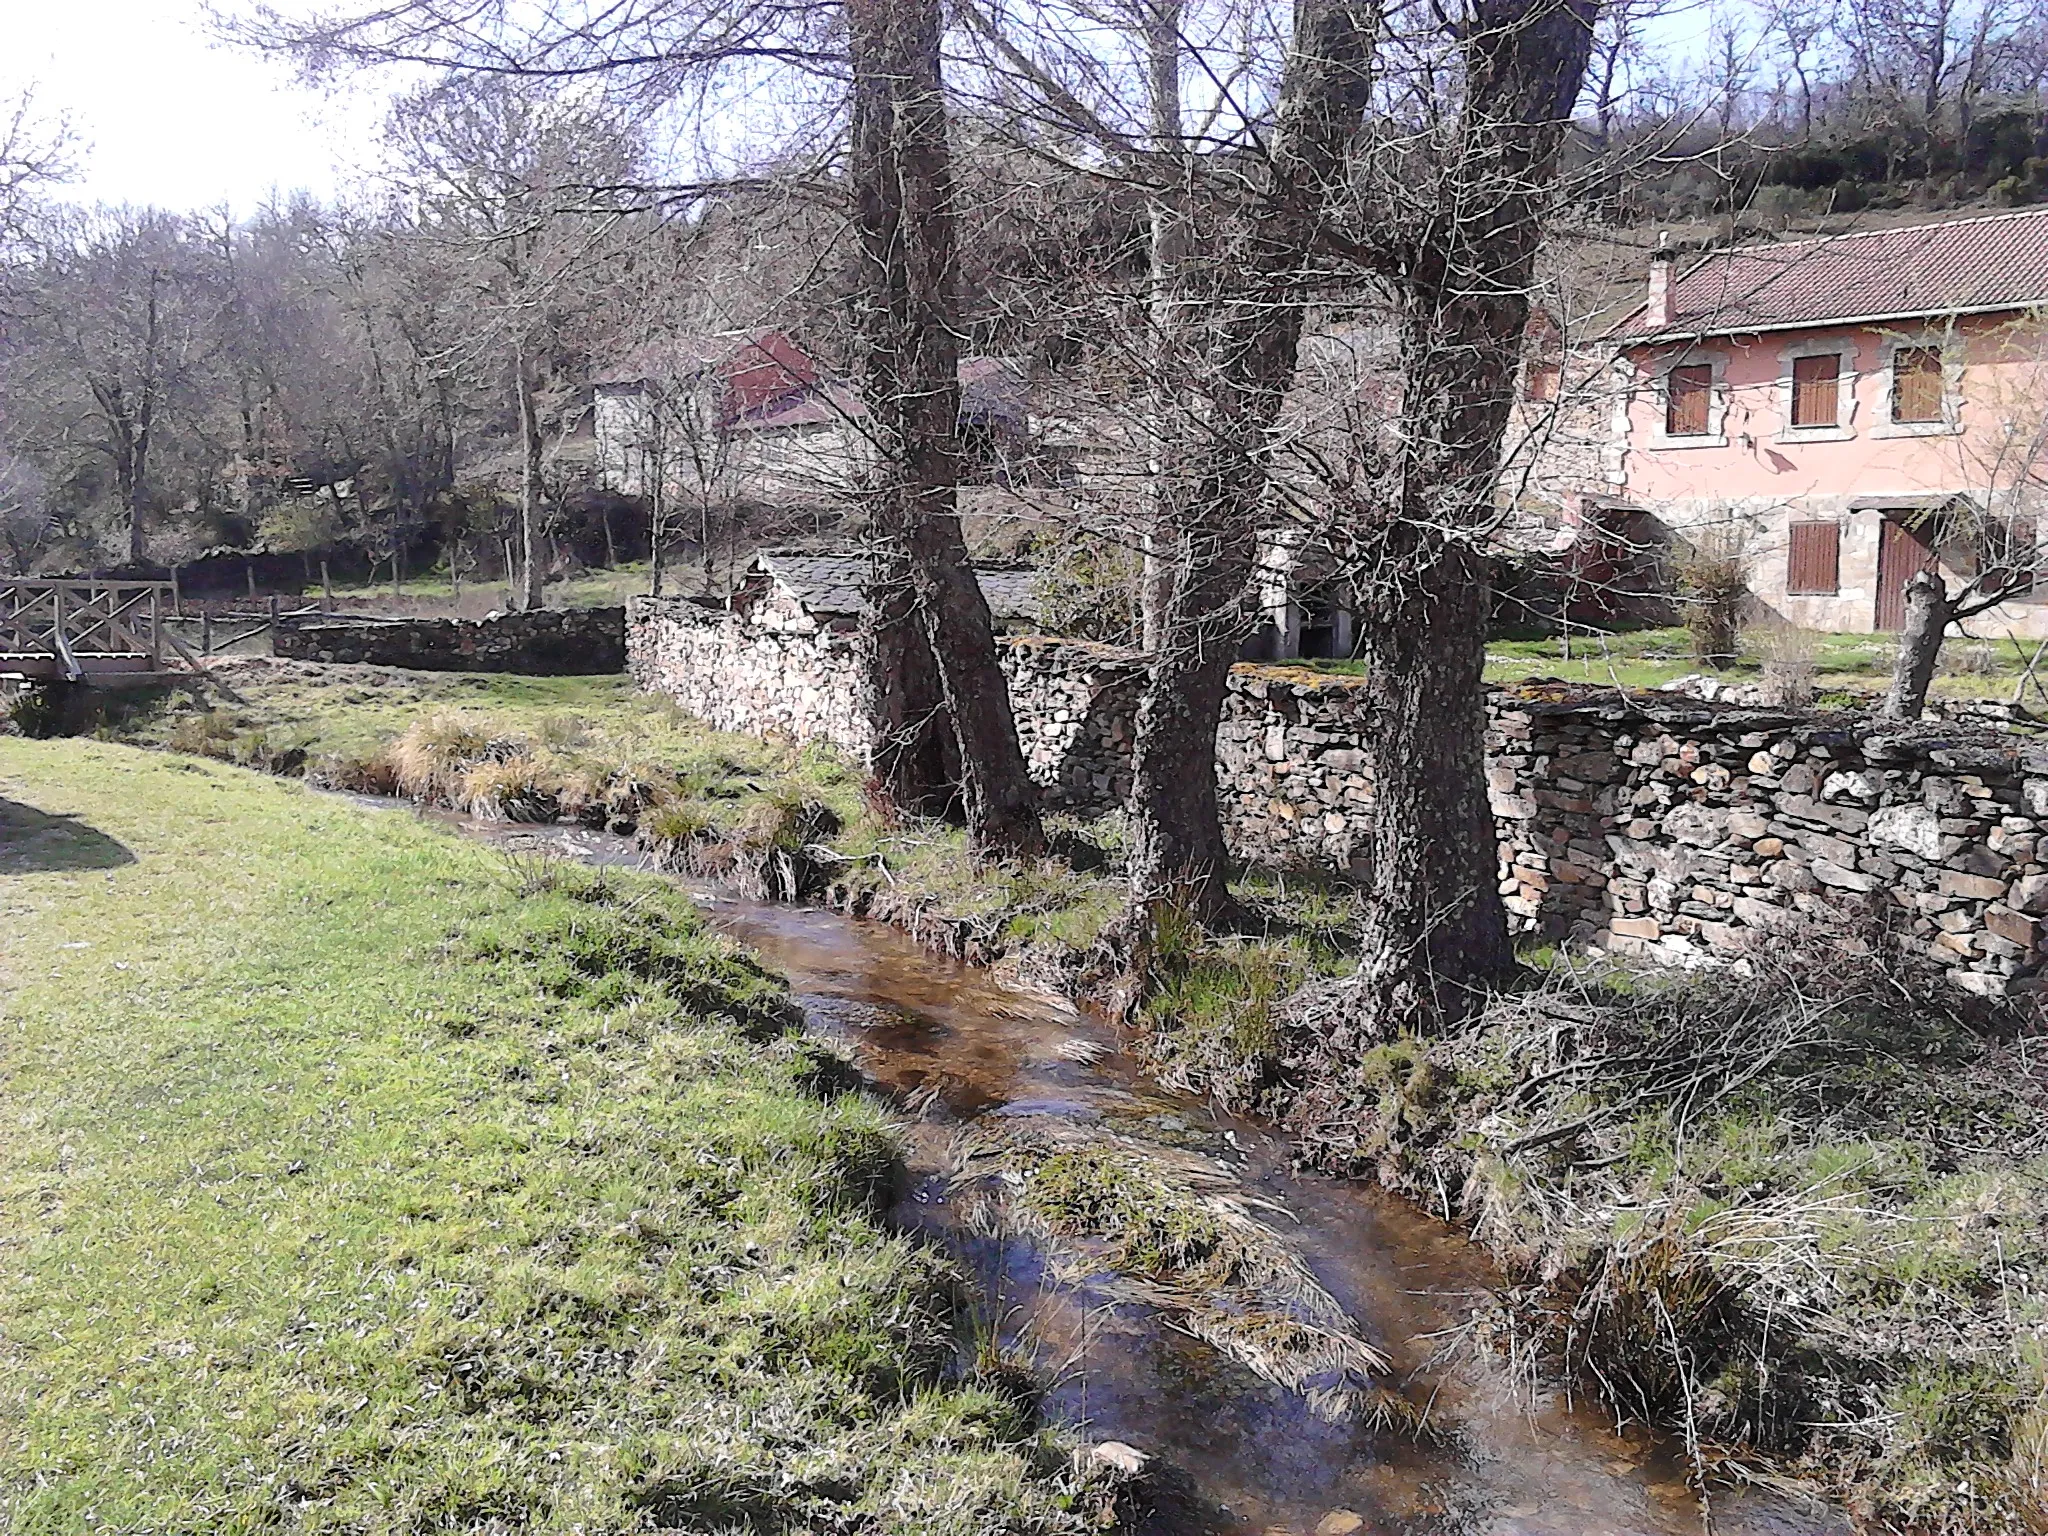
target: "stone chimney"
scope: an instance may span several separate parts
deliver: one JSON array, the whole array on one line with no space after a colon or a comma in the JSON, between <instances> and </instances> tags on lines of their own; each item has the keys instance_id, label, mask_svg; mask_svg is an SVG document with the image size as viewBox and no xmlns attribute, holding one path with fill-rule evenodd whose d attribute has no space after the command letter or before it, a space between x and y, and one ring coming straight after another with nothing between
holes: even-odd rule
<instances>
[{"instance_id":1,"label":"stone chimney","mask_svg":"<svg viewBox=\"0 0 2048 1536\"><path fill-rule=\"evenodd\" d=\"M1668 247L1668 234L1660 231L1658 247L1652 253L1648 280L1644 322L1645 329L1655 333L1668 328L1672 322L1671 280L1677 253Z\"/></svg>"}]
</instances>

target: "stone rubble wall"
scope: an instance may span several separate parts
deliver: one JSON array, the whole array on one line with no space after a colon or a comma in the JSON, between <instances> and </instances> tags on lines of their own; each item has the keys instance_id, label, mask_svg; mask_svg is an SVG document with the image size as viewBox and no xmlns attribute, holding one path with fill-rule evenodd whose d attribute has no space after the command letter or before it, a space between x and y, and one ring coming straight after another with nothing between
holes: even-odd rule
<instances>
[{"instance_id":1,"label":"stone rubble wall","mask_svg":"<svg viewBox=\"0 0 2048 1536\"><path fill-rule=\"evenodd\" d=\"M274 655L318 662L371 664L432 671L496 672L546 676L610 674L626 670L627 654L625 609L613 607L500 614L482 619L368 619L280 621L274 635Z\"/></svg>"},{"instance_id":2,"label":"stone rubble wall","mask_svg":"<svg viewBox=\"0 0 2048 1536\"><path fill-rule=\"evenodd\" d=\"M1022 636L1006 641L1002 658L1027 768L1053 808L1087 816L1122 807L1130 794L1135 711L1143 674L1142 662L1130 652L1098 643Z\"/></svg>"},{"instance_id":3,"label":"stone rubble wall","mask_svg":"<svg viewBox=\"0 0 2048 1536\"><path fill-rule=\"evenodd\" d=\"M1801 920L1827 922L1874 905L1912 948L1946 966L1959 986L1987 996L2042 987L2042 918L2048 914L2048 741L1957 721L1907 725L1840 713L1804 714L1601 690L1537 686L1495 691L1488 700L1489 787L1500 833L1501 891L1518 929L1537 936L1687 965L1732 958ZM1361 875L1370 849L1370 706L1358 679L1250 663L1233 670L1217 747L1219 797L1233 853L1250 863ZM698 611L635 622L635 678L724 729L821 737L863 753L866 733L850 721L856 695L852 644L763 635ZM1028 765L1056 808L1088 816L1120 808L1126 795L1141 661L1130 653L1084 642L1030 638L1006 641L1006 663Z\"/></svg>"},{"instance_id":4,"label":"stone rubble wall","mask_svg":"<svg viewBox=\"0 0 2048 1536\"><path fill-rule=\"evenodd\" d=\"M781 735L800 741L823 740L865 763L874 739L862 705L864 664L856 635L825 630L810 632L759 628L685 598L641 598L631 600L627 640L627 667L641 690L666 695L689 713L717 729L760 736Z\"/></svg>"}]
</instances>

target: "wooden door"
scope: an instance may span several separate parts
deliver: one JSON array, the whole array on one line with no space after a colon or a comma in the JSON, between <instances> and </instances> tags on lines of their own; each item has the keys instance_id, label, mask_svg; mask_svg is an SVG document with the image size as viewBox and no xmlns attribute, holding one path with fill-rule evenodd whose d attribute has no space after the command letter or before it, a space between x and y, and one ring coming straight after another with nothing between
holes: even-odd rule
<instances>
[{"instance_id":1,"label":"wooden door","mask_svg":"<svg viewBox=\"0 0 2048 1536\"><path fill-rule=\"evenodd\" d=\"M1919 513L1920 526L1910 525L1896 515L1882 515L1878 567L1875 626L1880 630L1899 630L1904 624L1905 588L1914 576L1935 566L1936 557L1930 517Z\"/></svg>"}]
</instances>

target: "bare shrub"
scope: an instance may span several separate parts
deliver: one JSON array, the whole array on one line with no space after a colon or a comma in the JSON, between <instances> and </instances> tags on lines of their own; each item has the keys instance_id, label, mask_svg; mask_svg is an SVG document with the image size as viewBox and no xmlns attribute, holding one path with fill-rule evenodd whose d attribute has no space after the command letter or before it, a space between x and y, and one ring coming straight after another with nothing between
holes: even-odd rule
<instances>
[{"instance_id":1,"label":"bare shrub","mask_svg":"<svg viewBox=\"0 0 2048 1536\"><path fill-rule=\"evenodd\" d=\"M1719 671L1733 664L1738 654L1742 616L1749 594L1750 562L1745 535L1736 528L1710 528L1675 553L1670 575L1683 605L1684 623L1692 638L1696 660Z\"/></svg>"},{"instance_id":2,"label":"bare shrub","mask_svg":"<svg viewBox=\"0 0 2048 1536\"><path fill-rule=\"evenodd\" d=\"M2038 1483L2040 1371L2021 1347L2048 1258L2048 1092L2028 1064L2035 1043L1909 963L1876 907L1868 915L1786 929L1733 968L1690 974L1557 962L1533 985L1498 994L1452 1036L1331 1046L1309 992L1288 1015L1287 1066L1305 1082L1291 1121L1317 1162L1369 1174L1468 1224L1510 1273L1501 1336L1536 1342L1624 1415L1679 1425L1700 1472L1723 1444L1758 1445L1869 1512L1874 1527L1975 1535L2039 1530L2048 1513Z\"/></svg>"},{"instance_id":3,"label":"bare shrub","mask_svg":"<svg viewBox=\"0 0 2048 1536\"><path fill-rule=\"evenodd\" d=\"M1973 640L1951 648L1948 653L1948 671L1954 675L1978 677L1996 675L2000 666L2000 649L1993 641Z\"/></svg>"},{"instance_id":4,"label":"bare shrub","mask_svg":"<svg viewBox=\"0 0 2048 1536\"><path fill-rule=\"evenodd\" d=\"M1141 596L1144 566L1143 557L1128 541L1083 529L1071 529L1043 543L1035 553L1038 561L1037 590L1042 609L1042 623L1048 633L1134 648L1142 645Z\"/></svg>"}]
</instances>

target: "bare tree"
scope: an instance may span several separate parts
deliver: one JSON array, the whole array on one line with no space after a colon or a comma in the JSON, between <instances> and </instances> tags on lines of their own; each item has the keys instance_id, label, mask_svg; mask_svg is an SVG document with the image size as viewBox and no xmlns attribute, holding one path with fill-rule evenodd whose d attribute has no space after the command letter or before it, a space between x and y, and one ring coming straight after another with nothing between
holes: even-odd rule
<instances>
[{"instance_id":1,"label":"bare tree","mask_svg":"<svg viewBox=\"0 0 2048 1536\"><path fill-rule=\"evenodd\" d=\"M542 539L546 489L542 383L566 311L588 301L588 284L612 256L619 213L602 199L633 179L634 145L617 118L576 101L544 82L456 76L404 98L392 114L391 138L420 209L419 237L469 265L485 329L472 343L500 357L515 410L520 473L520 607L542 607L544 571Z\"/></svg>"},{"instance_id":2,"label":"bare tree","mask_svg":"<svg viewBox=\"0 0 2048 1536\"><path fill-rule=\"evenodd\" d=\"M1374 830L1359 1013L1377 1031L1434 1027L1459 1006L1464 987L1506 974L1514 963L1498 887L1496 834L1484 777L1483 671L1490 604L1489 538L1500 522L1499 477L1545 218L1553 205L1558 156L1589 58L1595 0L1476 0L1425 59L1431 95L1413 95L1418 131L1379 160L1362 208L1391 239L1360 229L1362 252L1386 281L1399 311L1400 425L1381 495L1364 500L1354 579L1363 601L1363 654L1374 719ZM1443 110L1434 91L1446 73L1458 82Z\"/></svg>"},{"instance_id":3,"label":"bare tree","mask_svg":"<svg viewBox=\"0 0 2048 1536\"><path fill-rule=\"evenodd\" d=\"M856 297L870 426L879 451L868 524L878 551L870 607L876 622L880 688L885 697L898 687L897 670L935 670L956 738L969 837L980 852L1034 854L1043 846L1034 787L1027 773L993 636L993 621L968 556L957 508L960 461L959 321L951 159L940 63L941 16L938 0L849 0L846 10L853 78L850 178L863 273ZM923 651L899 630L910 623L922 629ZM915 743L917 721L902 721Z\"/></svg>"},{"instance_id":4,"label":"bare tree","mask_svg":"<svg viewBox=\"0 0 2048 1536\"><path fill-rule=\"evenodd\" d=\"M63 118L49 119L38 110L33 88L22 91L10 101L0 101L0 254L22 239L28 214L38 196L70 175L73 135Z\"/></svg>"},{"instance_id":5,"label":"bare tree","mask_svg":"<svg viewBox=\"0 0 2048 1536\"><path fill-rule=\"evenodd\" d=\"M1618 120L1637 93L1637 78L1658 25L1679 0L1612 0L1602 7L1595 27L1587 84L1588 105L1593 116L1593 145L1603 152L1612 148Z\"/></svg>"},{"instance_id":6,"label":"bare tree","mask_svg":"<svg viewBox=\"0 0 2048 1536\"><path fill-rule=\"evenodd\" d=\"M198 378L209 343L206 326L213 298L203 245L186 221L154 211L122 209L50 215L37 231L33 263L14 286L19 324L10 349L12 394L40 419L45 453L93 477L92 499L106 503L118 520L120 547L130 565L146 560L151 520L171 498L165 485L172 425L189 430L204 404Z\"/></svg>"},{"instance_id":7,"label":"bare tree","mask_svg":"<svg viewBox=\"0 0 2048 1536\"><path fill-rule=\"evenodd\" d=\"M851 79L852 153L848 180L862 252L864 369L883 482L875 499L884 550L905 562L923 627L944 638L934 659L957 740L970 832L979 847L1018 852L1039 846L1033 790L1018 751L984 600L968 566L950 496L957 481L957 375L942 365L958 351L951 327L954 263L944 101L938 77L938 13L867 4L816 13L764 3L726 8L667 2L638 12L572 5L535 11L434 0L402 0L373 11L300 21L266 10L229 30L242 41L290 52L315 71L342 65L427 63L465 81L588 79L642 97L712 92L717 81L772 65ZM835 20L845 23L845 45L830 35ZM892 663L879 669L885 683L903 670Z\"/></svg>"},{"instance_id":8,"label":"bare tree","mask_svg":"<svg viewBox=\"0 0 2048 1536\"><path fill-rule=\"evenodd\" d=\"M1173 418L1148 434L1159 453L1147 530L1160 566L1147 627L1154 642L1138 707L1133 769L1131 895L1138 932L1163 902L1215 922L1231 912L1214 771L1214 744L1229 672L1254 624L1249 596L1272 484L1276 425L1294 376L1305 314L1326 281L1316 271L1371 100L1373 53L1382 20L1376 6L1349 0L1302 0L1278 59L1240 69L1207 61L1214 103L1200 152L1176 116L1180 51L1198 52L1178 30L1182 11L1125 11L1135 58L1128 82L1100 82L1084 48L1061 34L1032 35L991 11L971 9L993 91L1027 122L1049 118L1111 158L1119 177L1146 190L1151 234L1135 344L1127 349L1128 366L1146 379L1154 413L1170 403Z\"/></svg>"},{"instance_id":9,"label":"bare tree","mask_svg":"<svg viewBox=\"0 0 2048 1536\"><path fill-rule=\"evenodd\" d=\"M47 489L39 472L27 461L9 456L0 456L0 540L11 572L27 575L50 544L53 527L47 503Z\"/></svg>"},{"instance_id":10,"label":"bare tree","mask_svg":"<svg viewBox=\"0 0 2048 1536\"><path fill-rule=\"evenodd\" d=\"M1944 373L1958 368L1965 353L1975 353L1979 416L1951 439L1959 479L1972 488L1916 515L1914 530L1926 552L1926 564L1906 582L1904 618L1893 673L1880 712L1901 719L1922 715L1947 634L2034 592L2048 554L2048 348L2033 317L2024 318L1984 332L1952 331L1941 351Z\"/></svg>"},{"instance_id":11,"label":"bare tree","mask_svg":"<svg viewBox=\"0 0 2048 1536\"><path fill-rule=\"evenodd\" d=\"M1815 104L1819 75L1828 66L1828 50L1836 29L1839 6L1832 0L1766 0L1762 12L1765 39L1776 41L1779 64L1796 86L1800 132L1810 134L1814 127Z\"/></svg>"}]
</instances>

